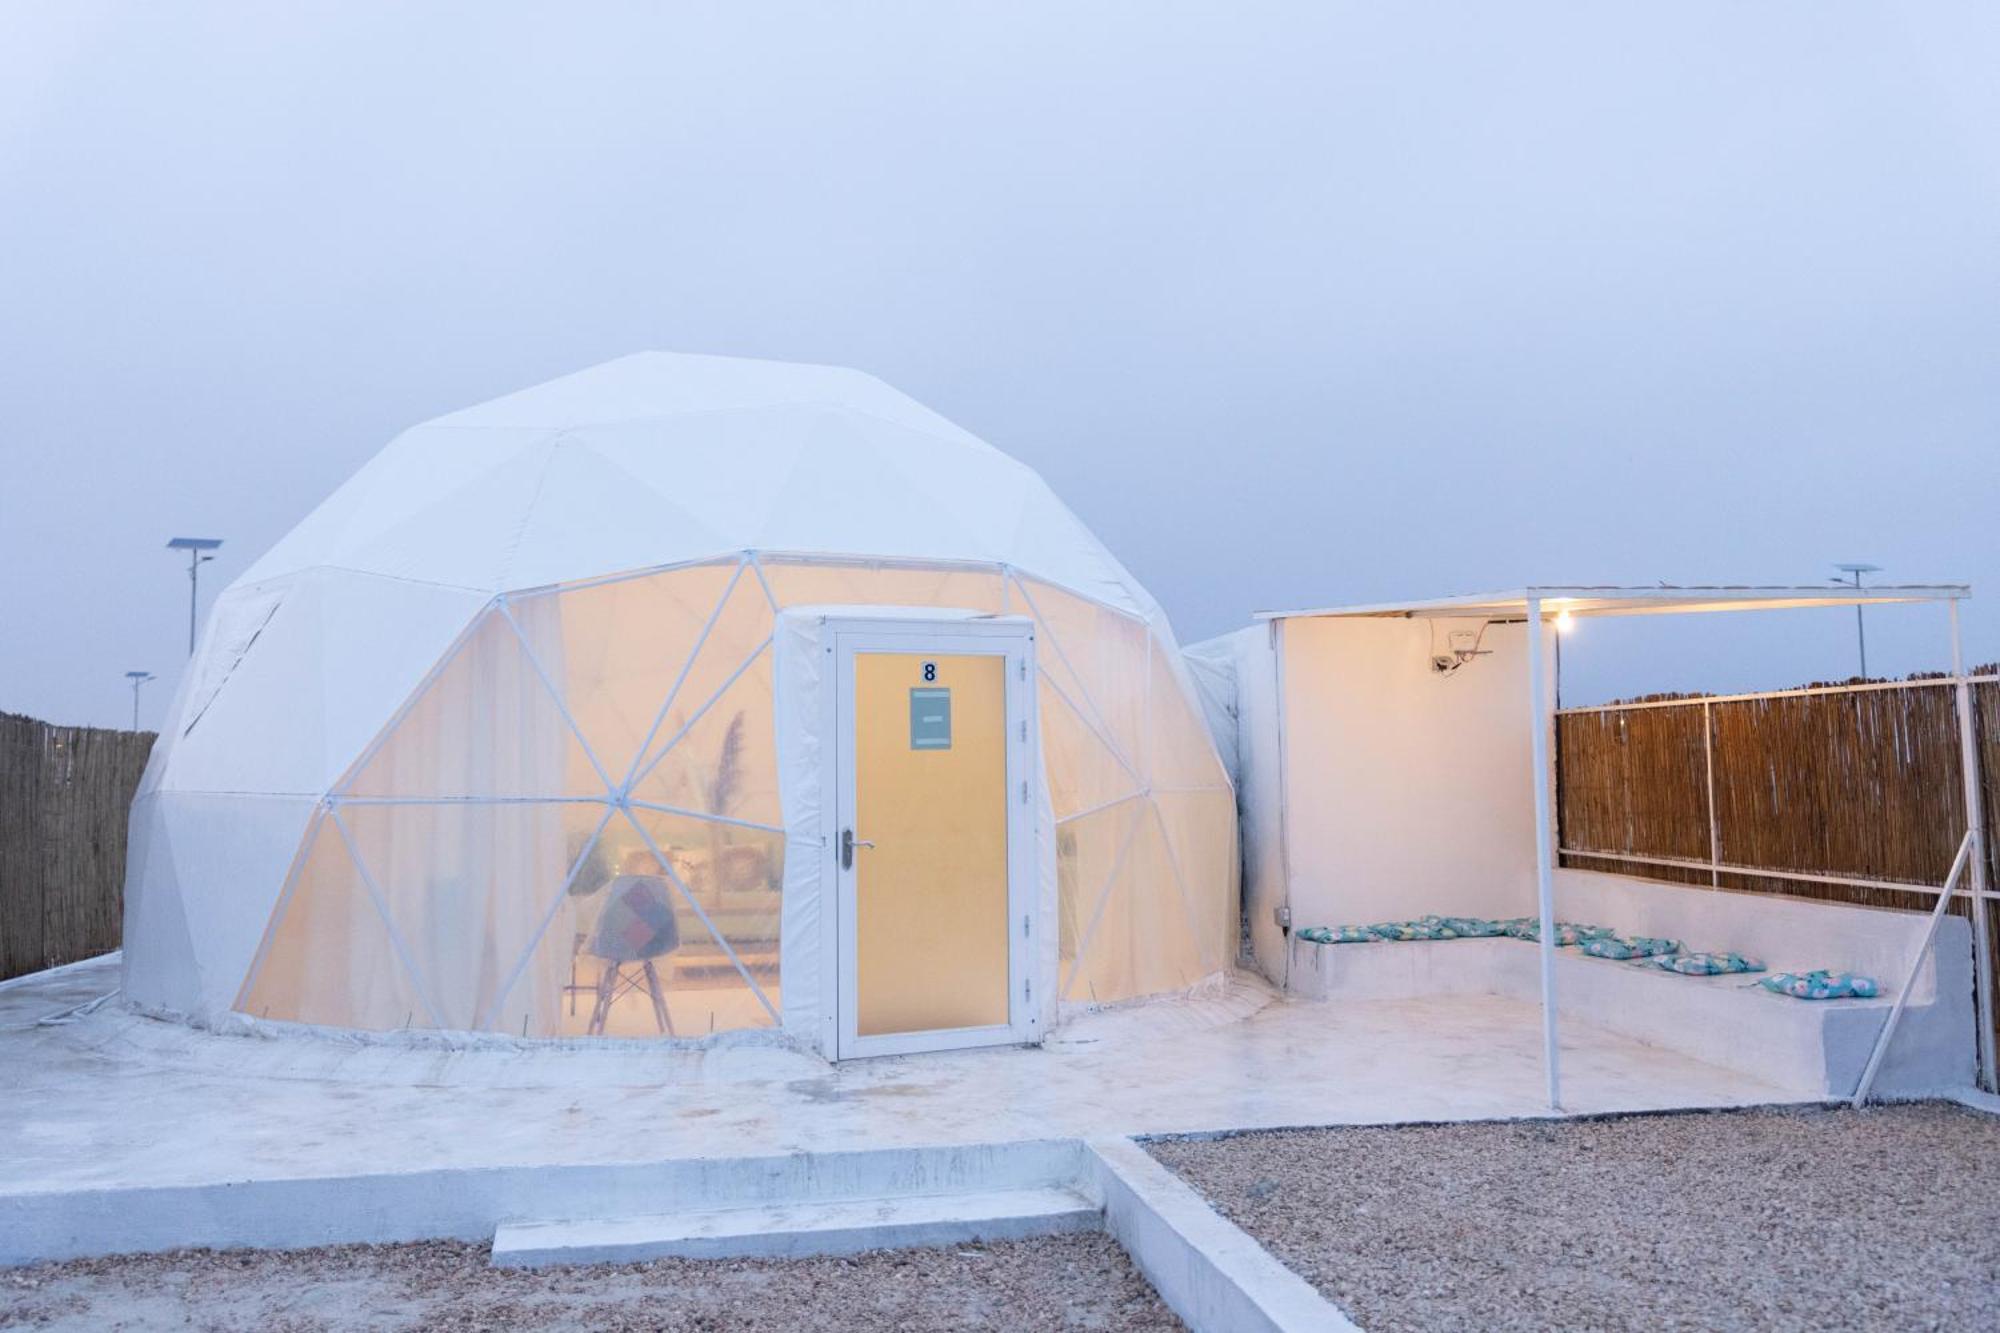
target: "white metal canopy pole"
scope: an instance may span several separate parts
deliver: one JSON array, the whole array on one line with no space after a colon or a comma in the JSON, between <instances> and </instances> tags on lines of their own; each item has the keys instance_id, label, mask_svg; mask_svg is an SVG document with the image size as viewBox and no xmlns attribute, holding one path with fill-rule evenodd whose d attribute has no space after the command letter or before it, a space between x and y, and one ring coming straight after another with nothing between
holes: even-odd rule
<instances>
[{"instance_id":1,"label":"white metal canopy pole","mask_svg":"<svg viewBox=\"0 0 2000 1333\"><path fill-rule=\"evenodd\" d=\"M1551 777L1549 747L1550 716L1545 682L1542 601L1532 596L1526 603L1527 656L1534 800L1543 1032L1548 1101L1551 1110L1560 1110L1560 1084L1555 985L1555 920L1553 896L1553 851L1551 827Z\"/></svg>"},{"instance_id":2,"label":"white metal canopy pole","mask_svg":"<svg viewBox=\"0 0 2000 1333\"><path fill-rule=\"evenodd\" d=\"M1962 840L1928 921L1926 932L1913 956L1906 976L1878 1033L1851 1101L1852 1108L1858 1110L1865 1105L1881 1063L1893 1038L1909 995L1924 960L1931 950L1939 923L1951 904L1959 881L1973 852L1975 838L1969 829Z\"/></svg>"},{"instance_id":3,"label":"white metal canopy pole","mask_svg":"<svg viewBox=\"0 0 2000 1333\"><path fill-rule=\"evenodd\" d=\"M1992 978L1986 895L1986 847L1980 763L1971 708L1970 691L1963 664L1957 599L1947 601L1950 627L1952 673L1954 678L1968 834L1971 843L1970 872L1972 925L1974 937L1976 1010L1978 1025L1979 1081L1989 1092L1995 1088L1995 1045Z\"/></svg>"}]
</instances>

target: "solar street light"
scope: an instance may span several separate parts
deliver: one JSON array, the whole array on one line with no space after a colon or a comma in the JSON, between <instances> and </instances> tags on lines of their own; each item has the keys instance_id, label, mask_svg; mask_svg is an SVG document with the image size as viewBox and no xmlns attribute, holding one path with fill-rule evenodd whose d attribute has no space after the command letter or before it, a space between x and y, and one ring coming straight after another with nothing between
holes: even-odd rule
<instances>
[{"instance_id":1,"label":"solar street light","mask_svg":"<svg viewBox=\"0 0 2000 1333\"><path fill-rule=\"evenodd\" d=\"M155 678L152 672L133 670L123 673L130 682L133 693L133 713L132 730L136 732L139 728L139 714L140 690L143 685Z\"/></svg>"},{"instance_id":2,"label":"solar street light","mask_svg":"<svg viewBox=\"0 0 2000 1333\"><path fill-rule=\"evenodd\" d=\"M213 554L207 554L223 544L222 539L183 537L175 537L166 544L169 549L185 550L189 553L190 597L189 630L189 657L193 656L196 644L198 573L200 564L214 559Z\"/></svg>"},{"instance_id":3,"label":"solar street light","mask_svg":"<svg viewBox=\"0 0 2000 1333\"><path fill-rule=\"evenodd\" d=\"M1862 588L1862 574L1880 572L1882 567L1867 563L1838 563L1834 566L1848 577L1830 580L1839 583L1847 583L1850 578L1855 589ZM1855 610L1860 671L1860 676L1865 679L1868 674L1866 665L1865 632L1863 621L1863 608L1857 603Z\"/></svg>"}]
</instances>

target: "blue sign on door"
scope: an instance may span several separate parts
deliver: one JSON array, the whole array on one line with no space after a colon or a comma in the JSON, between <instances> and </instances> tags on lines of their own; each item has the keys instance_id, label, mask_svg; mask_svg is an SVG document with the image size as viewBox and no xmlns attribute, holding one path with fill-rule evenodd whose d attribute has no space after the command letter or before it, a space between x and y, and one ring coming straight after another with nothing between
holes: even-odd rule
<instances>
[{"instance_id":1,"label":"blue sign on door","mask_svg":"<svg viewBox=\"0 0 2000 1333\"><path fill-rule=\"evenodd\" d=\"M949 750L951 746L951 718L950 689L941 687L913 687L910 691L910 747L914 750Z\"/></svg>"}]
</instances>

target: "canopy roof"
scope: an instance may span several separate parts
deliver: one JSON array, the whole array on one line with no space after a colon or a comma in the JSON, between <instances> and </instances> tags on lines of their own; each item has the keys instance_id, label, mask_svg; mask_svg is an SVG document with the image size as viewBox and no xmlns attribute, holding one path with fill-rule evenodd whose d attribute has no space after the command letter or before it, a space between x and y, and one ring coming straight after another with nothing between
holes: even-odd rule
<instances>
[{"instance_id":1,"label":"canopy roof","mask_svg":"<svg viewBox=\"0 0 2000 1333\"><path fill-rule=\"evenodd\" d=\"M1508 591L1402 602L1254 613L1257 620L1311 617L1448 618L1524 619L1530 600L1539 600L1547 612L1567 612L1573 616L1612 616L1791 609L1960 600L1972 595L1969 584L1828 586L1686 585L1627 587L1599 585L1533 586Z\"/></svg>"}]
</instances>

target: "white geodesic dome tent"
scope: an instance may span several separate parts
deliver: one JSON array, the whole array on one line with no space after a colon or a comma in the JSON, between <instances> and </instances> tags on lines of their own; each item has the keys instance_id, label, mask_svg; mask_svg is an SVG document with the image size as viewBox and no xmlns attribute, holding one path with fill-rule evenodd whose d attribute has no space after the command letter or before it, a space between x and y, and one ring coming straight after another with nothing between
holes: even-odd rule
<instances>
[{"instance_id":1,"label":"white geodesic dome tent","mask_svg":"<svg viewBox=\"0 0 2000 1333\"><path fill-rule=\"evenodd\" d=\"M400 435L219 597L133 806L126 909L125 990L135 1004L205 1020L227 1015L368 1030L425 1028L534 1037L653 1035L648 1014L590 1022L592 982L580 945L602 918L605 885L640 859L671 877L677 950L666 998L680 1036L787 1025L786 934L802 829L789 817L774 698L774 635L781 611L815 605L921 607L1027 618L1037 637L1042 872L1056 918L1045 995L1088 1004L1186 988L1229 965L1235 944L1235 805L1165 618L1148 595L1031 471L872 377L843 369L651 353L628 357L429 422Z\"/></svg>"}]
</instances>

